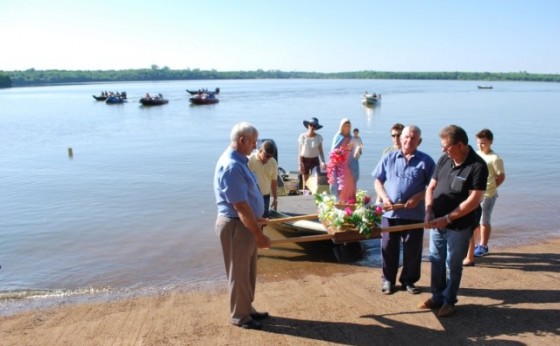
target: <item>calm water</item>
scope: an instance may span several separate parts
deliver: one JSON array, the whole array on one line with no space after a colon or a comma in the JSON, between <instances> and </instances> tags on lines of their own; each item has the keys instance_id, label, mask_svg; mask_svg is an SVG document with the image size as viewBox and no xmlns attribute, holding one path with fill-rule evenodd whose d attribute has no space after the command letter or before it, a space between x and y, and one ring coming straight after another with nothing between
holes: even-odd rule
<instances>
[{"instance_id":1,"label":"calm water","mask_svg":"<svg viewBox=\"0 0 560 346\"><path fill-rule=\"evenodd\" d=\"M320 131L329 145L341 118L349 117L360 130L365 145L359 187L372 192L371 173L383 148L390 144L389 129L394 122L413 123L422 127L424 140L420 148L437 160L440 155L438 132L443 126L453 123L463 126L475 144L474 134L486 126L495 133L494 149L504 158L507 174L494 214L493 246L537 242L551 235L559 235L557 211L560 206L557 184L560 177L560 136L556 135L560 124L560 84L503 82L494 84L494 90L477 90L477 82L436 81L319 80L197 81L99 84L0 89L0 295L3 299L0 312L13 311L19 307L76 295L90 297L91 293L112 295L124 292L156 292L222 280L224 276L220 251L213 230L215 215L212 178L215 161L228 144L229 131L236 122L247 120L258 127L262 138L273 138L279 146L279 165L287 170L296 170L297 137L304 129L302 121L315 115L325 127ZM221 103L211 106L190 107L185 89L221 87ZM90 97L102 90L128 91L128 104L109 106ZM163 107L142 108L137 101L146 92L164 94L171 102ZM382 103L373 109L361 106L361 94L367 90L383 94ZM73 149L73 159L68 156L68 147Z\"/></svg>"}]
</instances>

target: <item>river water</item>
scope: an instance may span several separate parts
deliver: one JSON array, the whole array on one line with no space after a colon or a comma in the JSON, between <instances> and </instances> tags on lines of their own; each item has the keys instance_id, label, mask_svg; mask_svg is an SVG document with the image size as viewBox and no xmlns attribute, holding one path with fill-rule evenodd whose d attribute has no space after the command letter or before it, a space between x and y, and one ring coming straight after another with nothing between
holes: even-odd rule
<instances>
[{"instance_id":1,"label":"river water","mask_svg":"<svg viewBox=\"0 0 560 346\"><path fill-rule=\"evenodd\" d=\"M212 189L212 178L215 162L227 145L231 126L240 121L249 121L259 129L261 138L273 138L279 147L279 165L288 171L297 169L297 136L304 131L302 120L317 116L324 127L320 131L328 147L342 117L350 117L353 127L360 128L364 146L359 187L371 192L373 183L370 175L384 148L390 144L389 129L394 122L419 125L424 133L420 148L436 160L441 154L437 132L447 124L458 124L466 129L474 145L476 132L486 127L495 132L494 149L504 158L507 176L494 211L492 243L495 247L537 242L560 234L558 225L560 162L560 137L557 133L560 123L560 84L546 83L494 82L492 90L478 90L474 81L342 80L214 80L70 85L3 89L0 96L0 314L77 297L86 300L93 296L156 292L210 284L224 279L220 248L213 230L216 211ZM209 106L190 106L185 89L196 89L221 87L220 103ZM102 90L127 91L130 101L122 105L107 105L92 99ZM162 94L171 101L162 107L143 108L137 101L147 92ZM366 90L383 94L382 102L373 108L361 106L361 96Z\"/></svg>"}]
</instances>

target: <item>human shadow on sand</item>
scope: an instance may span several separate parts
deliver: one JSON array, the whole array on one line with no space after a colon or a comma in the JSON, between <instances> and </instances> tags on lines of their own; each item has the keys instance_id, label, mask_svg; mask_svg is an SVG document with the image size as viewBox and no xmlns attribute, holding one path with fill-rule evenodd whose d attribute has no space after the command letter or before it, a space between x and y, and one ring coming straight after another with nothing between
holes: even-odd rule
<instances>
[{"instance_id":1,"label":"human shadow on sand","mask_svg":"<svg viewBox=\"0 0 560 346\"><path fill-rule=\"evenodd\" d=\"M546 341L558 340L560 333L559 323L560 319L560 295L558 290L547 290L539 289L539 283L535 282L534 289L512 289L460 288L460 295L465 296L490 298L492 302L488 304L472 304L458 305L458 310L452 317L442 318L437 316L436 311L424 310L414 310L382 315L370 314L358 317L364 320L364 324L343 322L302 320L275 316L264 322L264 332L288 335L314 340L351 345L396 344L416 344L445 345L456 344L525 345L524 338L546 337ZM484 265L504 269L514 269L529 272L550 272L552 281L559 269L558 264L560 258L559 254L550 254L500 253L483 259ZM435 317L440 327L438 329L402 322L403 315L423 314L425 319L430 319L433 327ZM534 304L548 304L540 306Z\"/></svg>"},{"instance_id":2,"label":"human shadow on sand","mask_svg":"<svg viewBox=\"0 0 560 346\"><path fill-rule=\"evenodd\" d=\"M528 335L556 337L560 335L558 329L559 311L554 309L541 309L537 310L518 308L498 304L494 306L465 305L460 307L460 312L452 317L445 318L431 317L427 314L436 315L431 311L406 311L388 315L369 315L359 316L364 320L364 324L332 321L314 321L273 316L263 323L263 332L273 333L326 342L349 345L372 345L379 344L402 345L412 344L435 345L472 344L527 345L521 340ZM426 314L426 318L438 318L442 329L436 329L405 323L393 318L393 316L405 314ZM378 323L373 324L368 320L373 320Z\"/></svg>"}]
</instances>

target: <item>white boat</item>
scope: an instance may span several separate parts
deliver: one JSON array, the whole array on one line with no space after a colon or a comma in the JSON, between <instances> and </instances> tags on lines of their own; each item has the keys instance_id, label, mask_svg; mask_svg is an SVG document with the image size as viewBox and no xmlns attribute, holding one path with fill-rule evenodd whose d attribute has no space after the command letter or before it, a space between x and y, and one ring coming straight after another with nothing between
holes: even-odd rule
<instances>
[{"instance_id":1,"label":"white boat","mask_svg":"<svg viewBox=\"0 0 560 346\"><path fill-rule=\"evenodd\" d=\"M381 100L381 94L377 94L373 93L374 94L365 93L362 98L362 103L366 104L373 105L375 104Z\"/></svg>"}]
</instances>

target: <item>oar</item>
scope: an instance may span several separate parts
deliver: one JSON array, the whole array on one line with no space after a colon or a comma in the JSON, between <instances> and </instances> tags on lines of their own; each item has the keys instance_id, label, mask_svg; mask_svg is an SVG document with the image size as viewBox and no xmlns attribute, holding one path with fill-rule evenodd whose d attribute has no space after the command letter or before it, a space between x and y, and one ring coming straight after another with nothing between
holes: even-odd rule
<instances>
[{"instance_id":1,"label":"oar","mask_svg":"<svg viewBox=\"0 0 560 346\"><path fill-rule=\"evenodd\" d=\"M308 242L324 240L331 240L337 237L337 232L330 234L325 234L306 236L289 238L281 239L274 239L270 241L271 247L280 244L293 243ZM414 224L393 226L377 229L382 233L387 233L403 231L407 230L428 228L431 226L426 223L418 223ZM347 231L345 232L339 232L338 234L352 234L349 232L356 232L356 237L355 241L364 240L359 238L360 234L356 231Z\"/></svg>"},{"instance_id":2,"label":"oar","mask_svg":"<svg viewBox=\"0 0 560 346\"><path fill-rule=\"evenodd\" d=\"M301 215L290 217L281 218L275 219L267 219L261 220L259 221L259 225L268 225L286 222L293 222L301 220L309 220L318 219L318 214L309 214L305 215Z\"/></svg>"}]
</instances>

